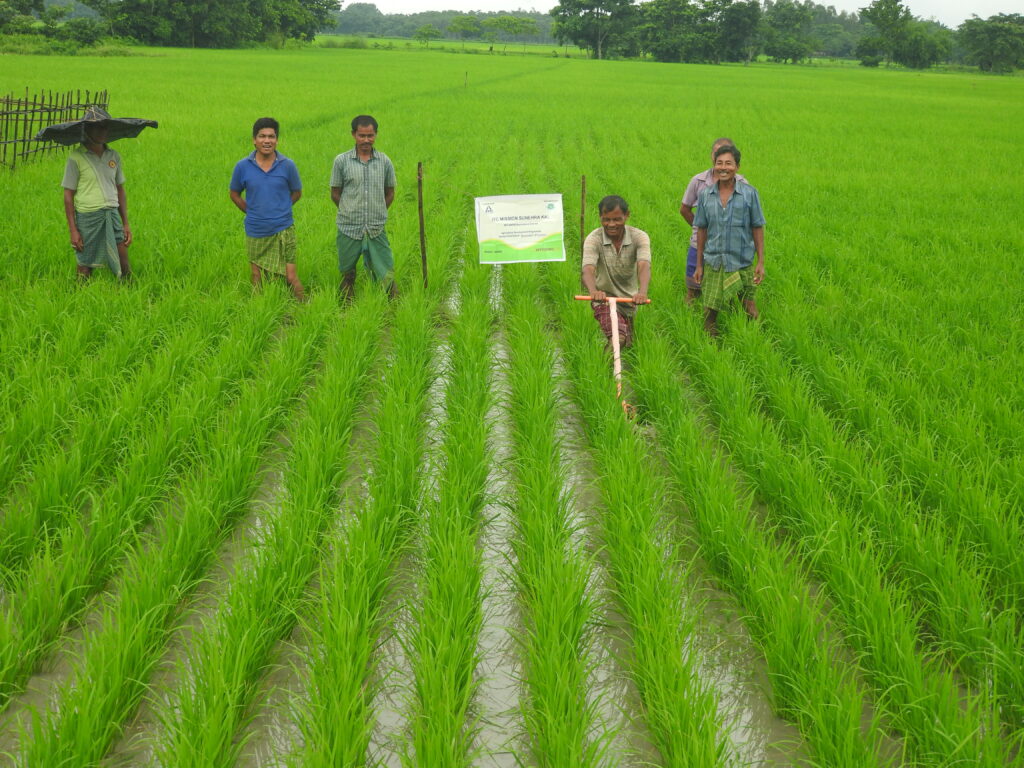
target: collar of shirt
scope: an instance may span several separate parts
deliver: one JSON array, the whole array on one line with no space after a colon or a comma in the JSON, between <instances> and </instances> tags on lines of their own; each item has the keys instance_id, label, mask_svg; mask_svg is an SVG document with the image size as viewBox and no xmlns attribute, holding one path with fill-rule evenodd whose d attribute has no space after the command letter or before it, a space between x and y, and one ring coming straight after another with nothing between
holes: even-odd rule
<instances>
[{"instance_id":1,"label":"collar of shirt","mask_svg":"<svg viewBox=\"0 0 1024 768\"><path fill-rule=\"evenodd\" d=\"M620 245L620 249L628 244L631 245L632 241L630 229L628 225L624 227L624 233L622 242ZM614 247L614 245L608 236L603 227L601 228L602 244L605 246L610 246Z\"/></svg>"},{"instance_id":2,"label":"collar of shirt","mask_svg":"<svg viewBox=\"0 0 1024 768\"><path fill-rule=\"evenodd\" d=\"M275 156L274 161L271 166L271 171L285 158L281 153L275 151ZM260 166L256 160L256 150L253 150L247 158L251 162L258 167Z\"/></svg>"},{"instance_id":3,"label":"collar of shirt","mask_svg":"<svg viewBox=\"0 0 1024 768\"><path fill-rule=\"evenodd\" d=\"M359 157L357 148L354 147L343 154L344 157L354 159L360 162L362 162ZM371 148L371 155L367 163L378 158L378 154L375 148Z\"/></svg>"}]
</instances>

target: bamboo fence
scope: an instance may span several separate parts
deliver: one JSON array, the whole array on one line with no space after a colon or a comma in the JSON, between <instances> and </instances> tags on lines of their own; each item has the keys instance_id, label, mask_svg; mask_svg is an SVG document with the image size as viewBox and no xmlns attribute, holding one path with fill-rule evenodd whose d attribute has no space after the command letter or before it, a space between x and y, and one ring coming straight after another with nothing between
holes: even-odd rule
<instances>
[{"instance_id":1,"label":"bamboo fence","mask_svg":"<svg viewBox=\"0 0 1024 768\"><path fill-rule=\"evenodd\" d=\"M110 101L106 90L94 92L78 90L62 92L46 91L31 95L26 87L24 98L10 94L0 98L0 165L14 168L19 160L23 161L36 154L51 151L61 145L51 142L34 140L35 134L43 127L80 118L87 106L96 105L106 109Z\"/></svg>"}]
</instances>

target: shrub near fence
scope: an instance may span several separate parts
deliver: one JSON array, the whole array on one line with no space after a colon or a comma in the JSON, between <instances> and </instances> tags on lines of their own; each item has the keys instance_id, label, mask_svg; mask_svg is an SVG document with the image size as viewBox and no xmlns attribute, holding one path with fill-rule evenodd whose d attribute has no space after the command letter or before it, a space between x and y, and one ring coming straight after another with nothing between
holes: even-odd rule
<instances>
[{"instance_id":1,"label":"shrub near fence","mask_svg":"<svg viewBox=\"0 0 1024 768\"><path fill-rule=\"evenodd\" d=\"M46 141L36 141L32 138L42 128L48 125L70 121L81 117L87 106L97 105L107 109L109 100L107 90L95 92L77 90L58 93L47 91L31 96L27 87L23 98L9 94L0 99L0 164L14 168L19 158L23 160L36 153L52 151L58 144Z\"/></svg>"}]
</instances>

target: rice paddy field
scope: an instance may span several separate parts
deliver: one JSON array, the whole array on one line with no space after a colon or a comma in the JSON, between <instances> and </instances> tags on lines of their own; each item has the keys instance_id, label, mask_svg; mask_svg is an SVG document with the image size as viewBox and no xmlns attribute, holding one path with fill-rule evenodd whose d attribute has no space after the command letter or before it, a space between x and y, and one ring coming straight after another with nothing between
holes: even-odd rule
<instances>
[{"instance_id":1,"label":"rice paddy field","mask_svg":"<svg viewBox=\"0 0 1024 768\"><path fill-rule=\"evenodd\" d=\"M62 151L0 173L4 254L0 297L0 763L18 766L499 766L1003 766L1024 764L1024 292L1018 260L1024 252L1024 79L776 66L691 66L394 50L309 49L292 51L150 51L132 58L1 57L0 91L109 88L113 115L158 119L160 128L118 143L127 176L135 283L122 287L103 271L79 288L61 204ZM711 140L730 135L743 151L742 171L760 191L768 222L760 323L726 313L720 344L704 336L700 311L682 302L688 228L677 212L689 176L707 167ZM377 144L396 164L399 184L389 226L401 296L391 303L361 275L354 304L339 306L329 174L334 155L351 147L348 120L366 111L381 121ZM580 176L586 175L586 230L597 226L596 200L619 193L653 241L652 305L641 308L624 378L637 418L623 417L602 336L579 292ZM280 151L296 160L305 188L297 207L298 267L311 301L297 305L282 283L251 289L240 216L227 197L232 165L251 150L251 122L267 114L281 120ZM565 196L567 263L482 267L477 263L473 196L561 192ZM415 164L423 162L429 287L420 278Z\"/></svg>"}]
</instances>

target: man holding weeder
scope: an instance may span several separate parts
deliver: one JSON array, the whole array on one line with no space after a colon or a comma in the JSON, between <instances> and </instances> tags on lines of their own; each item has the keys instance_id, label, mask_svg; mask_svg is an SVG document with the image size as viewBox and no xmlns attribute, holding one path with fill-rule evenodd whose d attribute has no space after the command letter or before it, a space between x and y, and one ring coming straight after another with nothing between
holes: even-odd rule
<instances>
[{"instance_id":1,"label":"man holding weeder","mask_svg":"<svg viewBox=\"0 0 1024 768\"><path fill-rule=\"evenodd\" d=\"M608 340L612 341L611 307L607 301L607 297L632 298L633 304L614 302L618 318L619 346L627 349L632 343L635 306L649 302L647 295L651 272L650 263L651 258L650 239L646 232L627 224L630 215L628 203L621 196L611 195L603 198L598 205L601 227L592 231L585 239L582 260L582 280L590 296L594 316Z\"/></svg>"},{"instance_id":2,"label":"man holding weeder","mask_svg":"<svg viewBox=\"0 0 1024 768\"><path fill-rule=\"evenodd\" d=\"M700 192L694 224L698 232L697 247L698 251L694 280L701 287L705 312L704 330L713 338L719 335L716 316L737 295L751 320L759 317L755 298L756 288L763 280L765 272L764 249L764 218L757 190L745 182L737 180L737 171L740 165L740 151L733 145L723 145L716 150L713 168L715 183Z\"/></svg>"},{"instance_id":3,"label":"man holding weeder","mask_svg":"<svg viewBox=\"0 0 1024 768\"><path fill-rule=\"evenodd\" d=\"M351 125L354 148L337 156L333 164L330 184L332 200L337 207L337 249L342 279L339 290L340 298L346 302L353 299L357 264L361 254L373 281L385 284L392 299L397 294L394 279L394 259L385 229L389 209L395 197L396 175L392 162L386 155L374 148L379 123L370 115L359 115L352 120Z\"/></svg>"}]
</instances>

